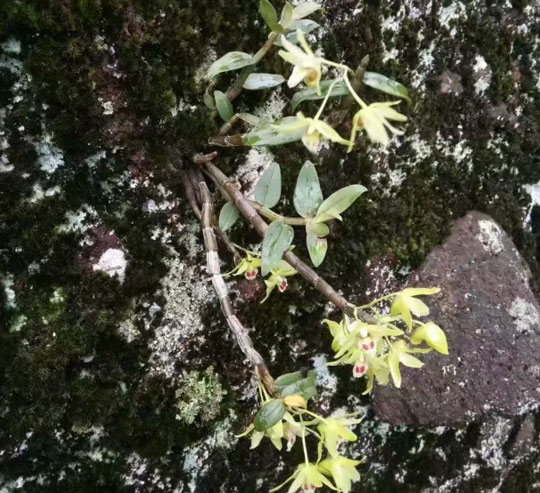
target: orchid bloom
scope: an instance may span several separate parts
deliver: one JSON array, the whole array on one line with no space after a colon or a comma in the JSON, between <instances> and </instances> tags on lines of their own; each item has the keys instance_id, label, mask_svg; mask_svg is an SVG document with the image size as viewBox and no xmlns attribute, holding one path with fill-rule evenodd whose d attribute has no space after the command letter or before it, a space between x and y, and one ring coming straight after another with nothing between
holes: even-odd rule
<instances>
[{"instance_id":1,"label":"orchid bloom","mask_svg":"<svg viewBox=\"0 0 540 493\"><path fill-rule=\"evenodd\" d=\"M331 418L327 418L318 425L319 431L324 441L324 443L331 457L337 457L338 455L337 446L338 448L338 442L344 439L351 442L356 441L357 437L349 428L349 426L360 423L362 419L352 419L346 416L340 416L342 417Z\"/></svg>"},{"instance_id":2,"label":"orchid bloom","mask_svg":"<svg viewBox=\"0 0 540 493\"><path fill-rule=\"evenodd\" d=\"M297 28L297 37L302 48L297 46L282 36L281 43L285 50L281 50L277 53L285 60L294 66L293 71L288 81L288 86L291 88L297 86L303 79L308 87L316 88L318 94L320 95L320 82L322 75L321 67L323 62L322 58L315 56L308 44L301 30Z\"/></svg>"},{"instance_id":3,"label":"orchid bloom","mask_svg":"<svg viewBox=\"0 0 540 493\"><path fill-rule=\"evenodd\" d=\"M258 274L258 270L261 265L261 259L255 255L251 254L250 252L246 252L246 257L240 261L240 263L231 271L225 275L244 275L248 280L252 280L256 278Z\"/></svg>"},{"instance_id":4,"label":"orchid bloom","mask_svg":"<svg viewBox=\"0 0 540 493\"><path fill-rule=\"evenodd\" d=\"M429 308L424 302L416 298L416 296L436 294L441 290L438 288L407 288L397 294L391 306L391 315L396 316L400 315L410 331L412 328L412 317L411 312L416 316L420 317L429 315Z\"/></svg>"},{"instance_id":5,"label":"orchid bloom","mask_svg":"<svg viewBox=\"0 0 540 493\"><path fill-rule=\"evenodd\" d=\"M268 299L268 298L276 286L282 294L288 287L288 282L286 278L290 276L295 275L297 272L292 266L285 261L281 261L277 268L271 271L271 274L268 279L264 281L267 287L266 292L265 298L260 302L262 303Z\"/></svg>"},{"instance_id":6,"label":"orchid bloom","mask_svg":"<svg viewBox=\"0 0 540 493\"><path fill-rule=\"evenodd\" d=\"M349 145L349 141L343 138L329 124L319 119L322 113L334 87L337 81L330 86L326 95L317 113L314 118L305 117L302 112L297 113L296 118L285 123L280 124L273 126L278 133L287 134L303 134L301 138L302 141L309 151L316 154L319 149L320 142L325 139L345 145Z\"/></svg>"},{"instance_id":7,"label":"orchid bloom","mask_svg":"<svg viewBox=\"0 0 540 493\"><path fill-rule=\"evenodd\" d=\"M401 385L401 381L402 381L400 369L399 367L400 363L411 368L421 368L425 363L408 353L425 353L430 351L430 349L419 349L421 348L413 349L409 348L404 340L398 340L390 345L390 350L388 354L388 363L394 384L398 389Z\"/></svg>"},{"instance_id":8,"label":"orchid bloom","mask_svg":"<svg viewBox=\"0 0 540 493\"><path fill-rule=\"evenodd\" d=\"M358 131L364 129L371 141L386 146L390 140L388 130L393 134L401 136L404 132L392 126L388 120L402 122L407 121L407 117L394 110L392 106L399 104L400 101L374 103L367 105L358 95L352 87L346 73L345 72L344 79L352 95L361 108L353 117L353 126L351 134L348 152L352 150L355 140Z\"/></svg>"},{"instance_id":9,"label":"orchid bloom","mask_svg":"<svg viewBox=\"0 0 540 493\"><path fill-rule=\"evenodd\" d=\"M414 331L411 337L411 342L416 345L424 342L440 353L448 355L448 345L445 333L439 326L432 322L427 322L429 323L423 324Z\"/></svg>"},{"instance_id":10,"label":"orchid bloom","mask_svg":"<svg viewBox=\"0 0 540 493\"><path fill-rule=\"evenodd\" d=\"M290 481L294 480L287 491L287 493L293 493L297 491L301 488L304 493L313 493L316 489L325 485L333 490L337 489L332 484L319 470L318 465L308 462L303 464L300 464L292 475L283 483L270 491L271 493L280 489Z\"/></svg>"},{"instance_id":11,"label":"orchid bloom","mask_svg":"<svg viewBox=\"0 0 540 493\"><path fill-rule=\"evenodd\" d=\"M362 461L349 459L342 456L338 456L333 458L328 458L322 461L319 465L319 469L324 473L331 476L339 490L344 493L349 493L352 488L352 482L357 482L360 478L360 474L355 468L364 461Z\"/></svg>"}]
</instances>

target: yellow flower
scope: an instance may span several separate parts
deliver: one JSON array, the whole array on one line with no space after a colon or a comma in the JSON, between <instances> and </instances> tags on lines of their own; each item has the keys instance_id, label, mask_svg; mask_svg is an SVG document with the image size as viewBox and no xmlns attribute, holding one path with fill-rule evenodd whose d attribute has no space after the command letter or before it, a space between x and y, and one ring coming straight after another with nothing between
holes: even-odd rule
<instances>
[{"instance_id":1,"label":"yellow flower","mask_svg":"<svg viewBox=\"0 0 540 493\"><path fill-rule=\"evenodd\" d=\"M388 354L388 363L394 384L398 389L401 385L401 373L399 367L400 363L407 367L416 368L421 368L425 364L409 353L424 353L430 350L416 349L408 348L404 340L399 340L391 344L389 353Z\"/></svg>"},{"instance_id":2,"label":"yellow flower","mask_svg":"<svg viewBox=\"0 0 540 493\"><path fill-rule=\"evenodd\" d=\"M441 290L438 288L407 288L397 294L391 306L391 315L396 316L400 315L410 330L412 329L412 317L411 313L418 317L427 316L429 313L429 309L427 305L420 300L416 299L416 296L436 294Z\"/></svg>"},{"instance_id":3,"label":"yellow flower","mask_svg":"<svg viewBox=\"0 0 540 493\"><path fill-rule=\"evenodd\" d=\"M335 490L335 488L332 484L319 470L318 465L311 463L305 463L298 466L294 473L283 483L270 491L271 493L280 489L290 481L294 479L287 492L288 493L293 493L297 491L301 488L305 492L314 492L316 488L320 488L323 484L330 488Z\"/></svg>"},{"instance_id":4,"label":"yellow flower","mask_svg":"<svg viewBox=\"0 0 540 493\"><path fill-rule=\"evenodd\" d=\"M345 145L349 145L349 141L343 138L329 125L325 122L319 119L320 112L313 118L305 117L300 111L296 116L294 120L289 119L288 121L274 126L275 130L279 133L285 134L289 133L291 134L302 133L301 140L310 152L317 153L319 149L321 141L325 139Z\"/></svg>"},{"instance_id":5,"label":"yellow flower","mask_svg":"<svg viewBox=\"0 0 540 493\"><path fill-rule=\"evenodd\" d=\"M354 460L342 456L338 456L334 458L328 458L322 461L319 465L319 469L324 473L331 476L339 490L344 493L350 493L352 486L352 482L356 482L360 479L360 475L355 467L362 463L362 461Z\"/></svg>"},{"instance_id":6,"label":"yellow flower","mask_svg":"<svg viewBox=\"0 0 540 493\"><path fill-rule=\"evenodd\" d=\"M286 261L282 260L276 269L272 270L269 278L264 281L266 285L266 293L265 297L260 303L264 303L268 298L276 286L279 291L283 293L288 287L288 282L286 277L295 275L298 272L289 264Z\"/></svg>"},{"instance_id":7,"label":"yellow flower","mask_svg":"<svg viewBox=\"0 0 540 493\"><path fill-rule=\"evenodd\" d=\"M359 423L362 419L351 419L347 417L339 417L335 418L327 418L318 425L318 428L324 441L324 443L329 453L333 457L337 457L338 455L337 447L340 440L344 439L348 441L356 441L357 437L349 428L349 426Z\"/></svg>"},{"instance_id":8,"label":"yellow flower","mask_svg":"<svg viewBox=\"0 0 540 493\"><path fill-rule=\"evenodd\" d=\"M350 92L361 108L353 117L353 125L348 152L352 151L357 132L363 129L367 132L369 138L374 142L379 143L385 146L389 143L390 138L388 134L388 129L392 134L403 135L402 131L397 129L390 124L388 120L405 122L408 118L395 110L391 107L399 103L399 101L374 103L367 105L358 95L354 90L345 71L344 78Z\"/></svg>"},{"instance_id":9,"label":"yellow flower","mask_svg":"<svg viewBox=\"0 0 540 493\"><path fill-rule=\"evenodd\" d=\"M439 326L432 322L427 323L422 325L414 331L411 337L411 342L414 344L419 344L424 341L432 348L443 354L448 355L448 345L445 333Z\"/></svg>"},{"instance_id":10,"label":"yellow flower","mask_svg":"<svg viewBox=\"0 0 540 493\"><path fill-rule=\"evenodd\" d=\"M384 102L374 103L364 107L355 114L353 118L353 127L350 140L349 151L351 150L358 131L364 129L367 133L371 141L386 146L390 140L388 130L393 134L401 136L404 132L396 128L389 123L389 120L405 122L408 118L395 110L391 107L401 102L399 101L392 102Z\"/></svg>"},{"instance_id":11,"label":"yellow flower","mask_svg":"<svg viewBox=\"0 0 540 493\"><path fill-rule=\"evenodd\" d=\"M259 269L261 265L261 260L258 256L253 255L249 252L246 252L246 257L240 261L240 263L231 271L224 275L226 276L231 275L240 275L244 274L247 280L251 280L257 277Z\"/></svg>"},{"instance_id":12,"label":"yellow flower","mask_svg":"<svg viewBox=\"0 0 540 493\"><path fill-rule=\"evenodd\" d=\"M282 35L281 42L285 50L281 50L277 53L285 60L294 66L293 71L288 81L288 87L296 87L303 79L308 87L313 87L317 89L317 93L320 94L320 80L322 75L321 66L323 62L322 58L315 56L313 52L307 43L301 30L297 29L297 36L303 50L299 47L287 40L285 36Z\"/></svg>"}]
</instances>

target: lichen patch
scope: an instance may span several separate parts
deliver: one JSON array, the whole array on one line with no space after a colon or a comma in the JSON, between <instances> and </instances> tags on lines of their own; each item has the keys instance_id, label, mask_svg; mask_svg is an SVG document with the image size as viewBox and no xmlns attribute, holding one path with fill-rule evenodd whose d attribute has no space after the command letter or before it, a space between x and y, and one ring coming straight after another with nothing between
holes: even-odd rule
<instances>
[{"instance_id":1,"label":"lichen patch","mask_svg":"<svg viewBox=\"0 0 540 493\"><path fill-rule=\"evenodd\" d=\"M516 328L520 333L528 333L540 329L540 315L535 305L521 298L516 298L508 310L508 313L513 317Z\"/></svg>"},{"instance_id":2,"label":"lichen patch","mask_svg":"<svg viewBox=\"0 0 540 493\"><path fill-rule=\"evenodd\" d=\"M501 238L501 231L499 227L493 222L489 220L480 220L478 224L480 231L476 237L483 245L485 250L491 254L495 255L503 251L504 247Z\"/></svg>"}]
</instances>

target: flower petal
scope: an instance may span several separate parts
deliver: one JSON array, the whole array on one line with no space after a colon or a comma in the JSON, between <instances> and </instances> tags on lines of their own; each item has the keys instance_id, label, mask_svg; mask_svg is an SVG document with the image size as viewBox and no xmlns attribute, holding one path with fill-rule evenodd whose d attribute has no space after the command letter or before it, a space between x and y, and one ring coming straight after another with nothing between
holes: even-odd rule
<instances>
[{"instance_id":1,"label":"flower petal","mask_svg":"<svg viewBox=\"0 0 540 493\"><path fill-rule=\"evenodd\" d=\"M412 313L416 316L421 317L429 315L429 309L427 305L422 301L416 298L409 296L403 296L404 300L407 306Z\"/></svg>"}]
</instances>

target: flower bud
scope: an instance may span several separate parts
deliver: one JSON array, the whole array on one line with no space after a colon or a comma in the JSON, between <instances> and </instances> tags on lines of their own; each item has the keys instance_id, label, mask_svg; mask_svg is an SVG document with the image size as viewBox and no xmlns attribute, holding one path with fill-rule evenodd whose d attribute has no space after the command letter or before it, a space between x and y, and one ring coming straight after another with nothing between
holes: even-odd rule
<instances>
[{"instance_id":1,"label":"flower bud","mask_svg":"<svg viewBox=\"0 0 540 493\"><path fill-rule=\"evenodd\" d=\"M429 322L424 324L414 331L411 337L411 342L414 344L419 344L423 341L432 348L443 354L448 354L448 346L446 336L443 330L433 322Z\"/></svg>"}]
</instances>

